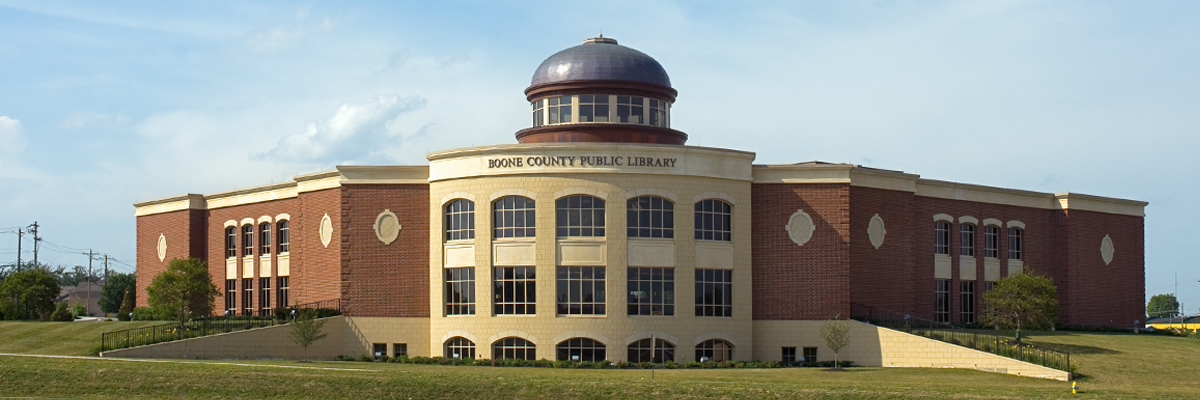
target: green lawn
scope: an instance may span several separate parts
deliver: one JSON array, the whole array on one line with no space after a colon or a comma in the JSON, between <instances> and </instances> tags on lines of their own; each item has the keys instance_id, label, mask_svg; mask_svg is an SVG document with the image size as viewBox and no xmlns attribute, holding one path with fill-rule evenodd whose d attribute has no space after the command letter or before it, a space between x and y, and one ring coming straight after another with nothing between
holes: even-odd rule
<instances>
[{"instance_id":1,"label":"green lawn","mask_svg":"<svg viewBox=\"0 0 1200 400\"><path fill-rule=\"evenodd\" d=\"M164 321L147 322L25 322L3 321L0 325L0 353L44 354L59 355L93 355L98 347L102 333L169 323Z\"/></svg>"},{"instance_id":2,"label":"green lawn","mask_svg":"<svg viewBox=\"0 0 1200 400\"><path fill-rule=\"evenodd\" d=\"M560 399L585 398L892 398L1037 399L1060 398L1200 398L1200 340L1148 335L1060 333L1028 334L1029 340L1069 349L1084 375L1080 380L1083 392L1073 397L1068 383L966 370L882 368L854 368L844 374L812 368L699 370L657 370L652 374L647 370L588 370L531 368L459 367L351 362L320 362L308 364L279 361L254 361L244 362L192 361L150 362L0 356L0 396L175 398L286 398L290 399L379 398L419 399L430 398L549 398ZM0 333L10 329L0 324Z\"/></svg>"}]
</instances>

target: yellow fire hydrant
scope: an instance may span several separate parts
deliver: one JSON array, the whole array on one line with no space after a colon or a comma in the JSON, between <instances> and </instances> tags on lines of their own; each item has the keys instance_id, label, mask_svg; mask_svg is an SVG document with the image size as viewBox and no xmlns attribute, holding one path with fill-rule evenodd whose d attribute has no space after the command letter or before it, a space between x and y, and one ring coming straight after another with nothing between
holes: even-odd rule
<instances>
[{"instance_id":1,"label":"yellow fire hydrant","mask_svg":"<svg viewBox=\"0 0 1200 400\"><path fill-rule=\"evenodd\" d=\"M1072 384L1072 392L1073 394L1077 394L1078 392L1078 383L1077 381L1073 381Z\"/></svg>"}]
</instances>

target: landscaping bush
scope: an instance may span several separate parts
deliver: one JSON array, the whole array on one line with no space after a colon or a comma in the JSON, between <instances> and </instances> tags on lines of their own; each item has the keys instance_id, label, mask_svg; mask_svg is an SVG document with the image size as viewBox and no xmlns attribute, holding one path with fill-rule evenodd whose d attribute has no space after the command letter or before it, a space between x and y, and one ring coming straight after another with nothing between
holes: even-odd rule
<instances>
[{"instance_id":1,"label":"landscaping bush","mask_svg":"<svg viewBox=\"0 0 1200 400\"><path fill-rule=\"evenodd\" d=\"M649 369L653 367L653 364L650 362L641 362L637 363L638 368L645 369Z\"/></svg>"},{"instance_id":2,"label":"landscaping bush","mask_svg":"<svg viewBox=\"0 0 1200 400\"><path fill-rule=\"evenodd\" d=\"M375 360L374 358L366 354L361 354L359 358L360 361L367 362L374 362Z\"/></svg>"},{"instance_id":3,"label":"landscaping bush","mask_svg":"<svg viewBox=\"0 0 1200 400\"><path fill-rule=\"evenodd\" d=\"M686 368L701 368L701 364L699 362L693 361L692 362L688 362L682 365Z\"/></svg>"},{"instance_id":4,"label":"landscaping bush","mask_svg":"<svg viewBox=\"0 0 1200 400\"><path fill-rule=\"evenodd\" d=\"M69 309L67 302L61 301L56 303L54 311L49 315L49 320L54 321L73 321L73 316Z\"/></svg>"},{"instance_id":5,"label":"landscaping bush","mask_svg":"<svg viewBox=\"0 0 1200 400\"><path fill-rule=\"evenodd\" d=\"M76 304L70 307L70 311L73 317L87 316L87 311L86 307L82 304Z\"/></svg>"},{"instance_id":6,"label":"landscaping bush","mask_svg":"<svg viewBox=\"0 0 1200 400\"><path fill-rule=\"evenodd\" d=\"M680 367L680 364L672 360L667 360L663 365L664 368L669 369L676 369Z\"/></svg>"}]
</instances>

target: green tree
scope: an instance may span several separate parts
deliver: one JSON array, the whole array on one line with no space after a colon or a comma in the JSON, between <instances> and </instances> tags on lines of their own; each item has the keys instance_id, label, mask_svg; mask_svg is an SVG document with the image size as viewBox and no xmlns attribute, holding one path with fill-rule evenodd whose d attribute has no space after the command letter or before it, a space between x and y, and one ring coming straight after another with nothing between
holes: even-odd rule
<instances>
[{"instance_id":1,"label":"green tree","mask_svg":"<svg viewBox=\"0 0 1200 400\"><path fill-rule=\"evenodd\" d=\"M148 287L148 301L151 307L171 316L182 324L192 315L199 317L204 316L209 316L212 312L218 291L204 261L193 258L181 259L177 258L170 261L165 271L156 276Z\"/></svg>"},{"instance_id":2,"label":"green tree","mask_svg":"<svg viewBox=\"0 0 1200 400\"><path fill-rule=\"evenodd\" d=\"M55 309L50 315L49 320L54 321L71 321L75 318L69 307L67 301L60 301L55 305Z\"/></svg>"},{"instance_id":3,"label":"green tree","mask_svg":"<svg viewBox=\"0 0 1200 400\"><path fill-rule=\"evenodd\" d=\"M983 317L984 324L998 326L1004 329L1015 329L1016 341L1021 342L1021 329L1049 329L1057 321L1059 306L1056 287L1051 278L1037 274L1027 269L1019 273L1010 275L998 281L992 289L984 294L985 310Z\"/></svg>"},{"instance_id":4,"label":"green tree","mask_svg":"<svg viewBox=\"0 0 1200 400\"><path fill-rule=\"evenodd\" d=\"M119 312L127 288L136 288L136 279L134 274L130 273L126 274L112 274L103 286L101 295L99 301L99 306L102 311L106 313L115 313Z\"/></svg>"},{"instance_id":5,"label":"green tree","mask_svg":"<svg viewBox=\"0 0 1200 400\"><path fill-rule=\"evenodd\" d=\"M307 348L313 343L327 337L327 333L323 333L322 329L327 320L316 320L316 311L311 309L298 309L296 319L291 323L292 329L289 336L293 342L302 347L305 359L307 360Z\"/></svg>"},{"instance_id":6,"label":"green tree","mask_svg":"<svg viewBox=\"0 0 1200 400\"><path fill-rule=\"evenodd\" d=\"M127 321L131 319L130 313L132 313L135 307L135 288L126 288L123 302L118 312L118 320Z\"/></svg>"},{"instance_id":7,"label":"green tree","mask_svg":"<svg viewBox=\"0 0 1200 400\"><path fill-rule=\"evenodd\" d=\"M32 268L9 274L0 286L0 312L8 319L48 319L55 307L55 300L59 294L60 290L57 279L52 272L45 268Z\"/></svg>"},{"instance_id":8,"label":"green tree","mask_svg":"<svg viewBox=\"0 0 1200 400\"><path fill-rule=\"evenodd\" d=\"M1180 305L1176 298L1173 294L1157 294L1152 297L1148 303L1146 308L1148 317L1152 318L1169 317L1178 315Z\"/></svg>"},{"instance_id":9,"label":"green tree","mask_svg":"<svg viewBox=\"0 0 1200 400\"><path fill-rule=\"evenodd\" d=\"M841 319L840 314L833 319L826 320L821 329L821 335L827 345L835 354L835 358L834 369L839 368L839 352L850 344L850 327L846 321Z\"/></svg>"}]
</instances>

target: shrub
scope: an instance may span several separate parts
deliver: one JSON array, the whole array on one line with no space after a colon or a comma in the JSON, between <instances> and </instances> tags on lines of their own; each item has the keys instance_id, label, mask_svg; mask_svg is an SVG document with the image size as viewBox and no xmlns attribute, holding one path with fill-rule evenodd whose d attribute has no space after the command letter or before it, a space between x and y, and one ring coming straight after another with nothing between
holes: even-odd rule
<instances>
[{"instance_id":1,"label":"shrub","mask_svg":"<svg viewBox=\"0 0 1200 400\"><path fill-rule=\"evenodd\" d=\"M534 362L533 366L538 367L553 367L553 362L545 359L540 359L535 361Z\"/></svg>"},{"instance_id":2,"label":"shrub","mask_svg":"<svg viewBox=\"0 0 1200 400\"><path fill-rule=\"evenodd\" d=\"M339 355L334 358L338 361L354 361L354 359L352 356L344 355Z\"/></svg>"},{"instance_id":3,"label":"shrub","mask_svg":"<svg viewBox=\"0 0 1200 400\"><path fill-rule=\"evenodd\" d=\"M360 361L367 362L374 362L375 360L374 358L366 354L361 354L359 358Z\"/></svg>"},{"instance_id":4,"label":"shrub","mask_svg":"<svg viewBox=\"0 0 1200 400\"><path fill-rule=\"evenodd\" d=\"M649 362L641 362L637 363L638 368L645 369L649 369L653 367L653 364Z\"/></svg>"},{"instance_id":5,"label":"shrub","mask_svg":"<svg viewBox=\"0 0 1200 400\"><path fill-rule=\"evenodd\" d=\"M680 364L676 362L673 360L667 360L663 365L664 368L669 369L675 369L680 367Z\"/></svg>"},{"instance_id":6,"label":"shrub","mask_svg":"<svg viewBox=\"0 0 1200 400\"><path fill-rule=\"evenodd\" d=\"M73 316L69 309L67 302L61 301L55 304L55 308L49 316L49 320L54 321L73 321Z\"/></svg>"},{"instance_id":7,"label":"shrub","mask_svg":"<svg viewBox=\"0 0 1200 400\"><path fill-rule=\"evenodd\" d=\"M558 360L553 362L553 367L556 368L566 368L570 366L570 361L562 360Z\"/></svg>"},{"instance_id":8,"label":"shrub","mask_svg":"<svg viewBox=\"0 0 1200 400\"><path fill-rule=\"evenodd\" d=\"M629 368L631 365L630 363L623 361L621 361L616 363L615 367L621 369Z\"/></svg>"},{"instance_id":9,"label":"shrub","mask_svg":"<svg viewBox=\"0 0 1200 400\"><path fill-rule=\"evenodd\" d=\"M376 360L378 362L389 362L390 358L390 357L386 355L383 355Z\"/></svg>"},{"instance_id":10,"label":"shrub","mask_svg":"<svg viewBox=\"0 0 1200 400\"><path fill-rule=\"evenodd\" d=\"M701 364L699 362L693 361L692 362L688 362L684 364L683 363L684 368L701 368Z\"/></svg>"},{"instance_id":11,"label":"shrub","mask_svg":"<svg viewBox=\"0 0 1200 400\"><path fill-rule=\"evenodd\" d=\"M88 315L87 308L82 304L78 304L78 303L70 307L70 311L73 317L86 316Z\"/></svg>"}]
</instances>

